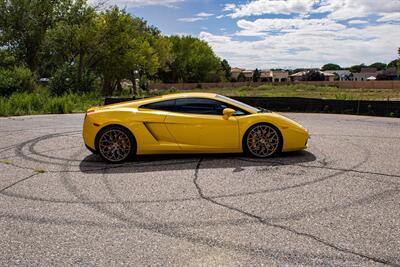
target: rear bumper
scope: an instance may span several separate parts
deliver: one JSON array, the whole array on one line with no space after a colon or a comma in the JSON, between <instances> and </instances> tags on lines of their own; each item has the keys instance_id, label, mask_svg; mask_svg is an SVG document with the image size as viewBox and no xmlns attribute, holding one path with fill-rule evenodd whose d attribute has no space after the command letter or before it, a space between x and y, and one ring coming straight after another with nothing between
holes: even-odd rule
<instances>
[{"instance_id":1,"label":"rear bumper","mask_svg":"<svg viewBox=\"0 0 400 267\"><path fill-rule=\"evenodd\" d=\"M92 120L89 114L89 116L86 116L84 122L83 126L82 135L84 140L85 146L90 150L94 150L95 152L95 138L99 129L99 128L94 126Z\"/></svg>"}]
</instances>

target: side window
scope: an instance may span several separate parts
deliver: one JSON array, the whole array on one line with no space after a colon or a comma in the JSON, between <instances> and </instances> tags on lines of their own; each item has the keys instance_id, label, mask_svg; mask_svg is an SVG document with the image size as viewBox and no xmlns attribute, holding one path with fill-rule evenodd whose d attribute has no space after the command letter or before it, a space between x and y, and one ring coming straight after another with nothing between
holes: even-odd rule
<instances>
[{"instance_id":1,"label":"side window","mask_svg":"<svg viewBox=\"0 0 400 267\"><path fill-rule=\"evenodd\" d=\"M230 108L235 110L234 116L239 116L248 114L248 113L235 106L222 102L218 101L215 101L217 106L218 114L222 115L225 108Z\"/></svg>"},{"instance_id":2,"label":"side window","mask_svg":"<svg viewBox=\"0 0 400 267\"><path fill-rule=\"evenodd\" d=\"M238 108L226 103L210 99L202 98L183 98L176 100L176 112L189 113L195 114L214 115L223 115L223 110L226 108L231 108L237 111L233 115L237 116L248 114L239 108Z\"/></svg>"},{"instance_id":3,"label":"side window","mask_svg":"<svg viewBox=\"0 0 400 267\"><path fill-rule=\"evenodd\" d=\"M214 115L218 115L223 114L217 110L217 105L216 101L210 99L202 98L183 98L181 99L177 99L176 102L177 112L188 113L197 114Z\"/></svg>"},{"instance_id":4,"label":"side window","mask_svg":"<svg viewBox=\"0 0 400 267\"><path fill-rule=\"evenodd\" d=\"M156 102L141 106L140 108L151 109L155 110L170 111L176 111L176 100L168 100L166 101Z\"/></svg>"}]
</instances>

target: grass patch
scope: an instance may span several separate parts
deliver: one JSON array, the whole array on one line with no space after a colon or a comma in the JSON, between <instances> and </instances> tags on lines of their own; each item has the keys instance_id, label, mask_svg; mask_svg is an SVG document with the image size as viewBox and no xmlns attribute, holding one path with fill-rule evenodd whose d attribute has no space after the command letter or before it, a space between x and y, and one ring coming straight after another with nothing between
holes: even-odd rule
<instances>
[{"instance_id":1,"label":"grass patch","mask_svg":"<svg viewBox=\"0 0 400 267\"><path fill-rule=\"evenodd\" d=\"M8 160L0 160L1 165L2 164L6 164L7 165L12 164L12 161Z\"/></svg>"},{"instance_id":2,"label":"grass patch","mask_svg":"<svg viewBox=\"0 0 400 267\"><path fill-rule=\"evenodd\" d=\"M306 84L266 84L258 87L254 87L224 88L196 89L190 91L211 92L229 96L264 97L300 97L309 98L326 99L349 100L400 100L400 88L396 89L342 89L332 86L322 86ZM163 94L163 90L156 92L159 94Z\"/></svg>"},{"instance_id":3,"label":"grass patch","mask_svg":"<svg viewBox=\"0 0 400 267\"><path fill-rule=\"evenodd\" d=\"M34 171L35 172L39 174L45 173L48 171L42 168L35 168Z\"/></svg>"},{"instance_id":4,"label":"grass patch","mask_svg":"<svg viewBox=\"0 0 400 267\"><path fill-rule=\"evenodd\" d=\"M61 96L53 96L46 90L42 88L32 93L25 92L12 94L10 97L0 97L0 116L13 116L24 115L47 114L61 114L79 112L84 112L89 106L102 103L104 99L97 93L68 93Z\"/></svg>"}]
</instances>

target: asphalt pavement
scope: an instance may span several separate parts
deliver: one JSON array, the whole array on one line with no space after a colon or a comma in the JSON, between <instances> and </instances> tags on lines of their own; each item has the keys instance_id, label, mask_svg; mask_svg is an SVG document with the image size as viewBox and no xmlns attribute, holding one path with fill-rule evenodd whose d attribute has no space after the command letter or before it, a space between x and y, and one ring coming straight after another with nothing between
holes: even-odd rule
<instances>
[{"instance_id":1,"label":"asphalt pavement","mask_svg":"<svg viewBox=\"0 0 400 267\"><path fill-rule=\"evenodd\" d=\"M83 114L0 118L0 266L82 266L297 266L301 265L324 266L400 266L400 119L326 114L291 114L286 115L295 119L310 130L311 136L308 149L300 152L288 153L269 159L255 159L240 155L187 155L147 156L119 165L108 164L85 149L81 135Z\"/></svg>"}]
</instances>

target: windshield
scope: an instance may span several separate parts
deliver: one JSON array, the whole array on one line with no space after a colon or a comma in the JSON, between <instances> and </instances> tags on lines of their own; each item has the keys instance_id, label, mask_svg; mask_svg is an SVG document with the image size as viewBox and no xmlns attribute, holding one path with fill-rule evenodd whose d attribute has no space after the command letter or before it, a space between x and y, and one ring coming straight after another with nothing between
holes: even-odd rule
<instances>
[{"instance_id":1,"label":"windshield","mask_svg":"<svg viewBox=\"0 0 400 267\"><path fill-rule=\"evenodd\" d=\"M262 112L261 111L261 110L252 106L246 104L236 100L230 98L225 96L219 95L215 96L224 100L225 100L234 104L240 107L242 107L248 110L250 110L256 113Z\"/></svg>"}]
</instances>

